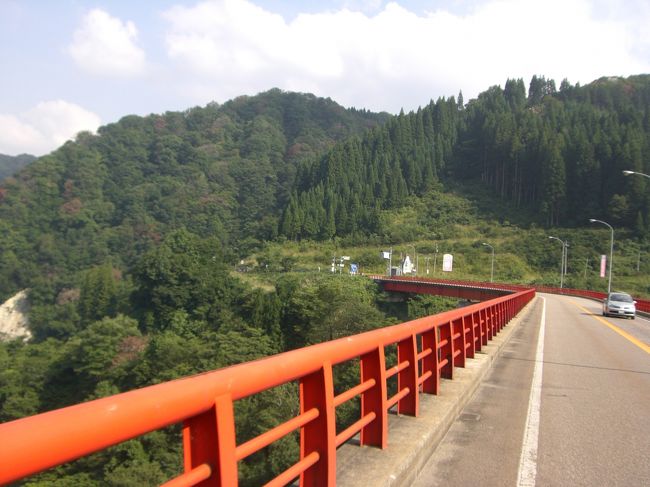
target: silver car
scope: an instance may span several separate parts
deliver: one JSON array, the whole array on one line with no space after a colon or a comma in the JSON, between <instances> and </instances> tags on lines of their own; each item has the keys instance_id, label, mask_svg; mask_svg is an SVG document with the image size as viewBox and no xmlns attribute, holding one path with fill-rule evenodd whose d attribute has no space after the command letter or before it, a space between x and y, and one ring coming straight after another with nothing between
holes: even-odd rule
<instances>
[{"instance_id":1,"label":"silver car","mask_svg":"<svg viewBox=\"0 0 650 487\"><path fill-rule=\"evenodd\" d=\"M636 310L635 304L637 304L630 295L622 292L611 292L607 298L603 300L603 316L609 316L611 315L629 317L635 320Z\"/></svg>"}]
</instances>

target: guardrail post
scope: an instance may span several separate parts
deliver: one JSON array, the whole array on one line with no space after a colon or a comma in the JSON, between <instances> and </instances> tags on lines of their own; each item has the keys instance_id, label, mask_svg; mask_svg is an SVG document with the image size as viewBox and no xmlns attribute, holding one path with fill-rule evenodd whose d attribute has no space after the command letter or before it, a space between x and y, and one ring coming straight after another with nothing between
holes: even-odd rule
<instances>
[{"instance_id":1,"label":"guardrail post","mask_svg":"<svg viewBox=\"0 0 650 487\"><path fill-rule=\"evenodd\" d=\"M481 328L482 317L480 311L476 311L473 315L472 321L473 319L474 337L474 345L475 343L474 349L475 353L481 350L482 346L482 326Z\"/></svg>"},{"instance_id":2,"label":"guardrail post","mask_svg":"<svg viewBox=\"0 0 650 487\"><path fill-rule=\"evenodd\" d=\"M441 377L449 379L453 379L453 342L452 337L451 322L441 324L439 328L440 332L440 344L444 344L440 348L440 363L446 361L445 365L441 368L440 373Z\"/></svg>"},{"instance_id":3,"label":"guardrail post","mask_svg":"<svg viewBox=\"0 0 650 487\"><path fill-rule=\"evenodd\" d=\"M492 306L489 306L485 308L486 327L487 333L487 341L491 341L493 337L493 310Z\"/></svg>"},{"instance_id":4,"label":"guardrail post","mask_svg":"<svg viewBox=\"0 0 650 487\"><path fill-rule=\"evenodd\" d=\"M496 314L497 318L496 323L496 333L500 332L503 326L503 303L498 303L496 306Z\"/></svg>"},{"instance_id":5,"label":"guardrail post","mask_svg":"<svg viewBox=\"0 0 650 487\"><path fill-rule=\"evenodd\" d=\"M460 317L452 322L452 337L456 337L453 339L454 367L465 367L465 357L466 355L464 325L464 318Z\"/></svg>"},{"instance_id":6,"label":"guardrail post","mask_svg":"<svg viewBox=\"0 0 650 487\"><path fill-rule=\"evenodd\" d=\"M411 335L410 337L398 343L398 363L402 363L408 360L409 366L398 373L398 391L409 388L409 393L403 398L398 401L398 414L407 414L417 416L419 412L418 379L417 345L415 335Z\"/></svg>"},{"instance_id":7,"label":"guardrail post","mask_svg":"<svg viewBox=\"0 0 650 487\"><path fill-rule=\"evenodd\" d=\"M474 358L476 349L476 340L475 327L476 323L475 312L465 317L464 323L466 334L465 340L467 348L466 349L466 358Z\"/></svg>"},{"instance_id":8,"label":"guardrail post","mask_svg":"<svg viewBox=\"0 0 650 487\"><path fill-rule=\"evenodd\" d=\"M480 320L480 330L481 328L480 340L481 346L487 345L489 339L489 335L488 330L489 330L488 317L488 313L487 308L482 308L484 309L479 310Z\"/></svg>"},{"instance_id":9,"label":"guardrail post","mask_svg":"<svg viewBox=\"0 0 650 487\"><path fill-rule=\"evenodd\" d=\"M313 452L318 452L319 459L316 463L301 474L300 485L313 486L335 486L336 480L336 438L335 415L333 400L334 395L332 369L331 363L325 362L320 370L300 379L300 408L301 414L313 408L319 409L319 416L301 429L301 460Z\"/></svg>"},{"instance_id":10,"label":"guardrail post","mask_svg":"<svg viewBox=\"0 0 650 487\"><path fill-rule=\"evenodd\" d=\"M438 366L439 362L438 345L438 331L436 327L434 328L422 334L422 350L431 350L430 354L422 359L422 370L421 372L423 375L430 371L432 375L422 383L422 392L437 395L439 391L440 374Z\"/></svg>"},{"instance_id":11,"label":"guardrail post","mask_svg":"<svg viewBox=\"0 0 650 487\"><path fill-rule=\"evenodd\" d=\"M365 382L371 379L375 381L375 385L363 393L361 397L361 417L365 416L371 412L375 412L375 419L361 430L361 434L360 439L361 445L376 446L383 449L387 447L387 434L388 430L387 403L386 372L384 346L379 346L378 348L362 356L360 361L361 375L361 381Z\"/></svg>"},{"instance_id":12,"label":"guardrail post","mask_svg":"<svg viewBox=\"0 0 650 487\"><path fill-rule=\"evenodd\" d=\"M183 423L184 469L186 473L206 463L215 469L211 477L198 484L202 487L226 487L238 485L238 472L235 454L236 442L232 397L228 394L217 397L214 406L206 412L188 419Z\"/></svg>"}]
</instances>

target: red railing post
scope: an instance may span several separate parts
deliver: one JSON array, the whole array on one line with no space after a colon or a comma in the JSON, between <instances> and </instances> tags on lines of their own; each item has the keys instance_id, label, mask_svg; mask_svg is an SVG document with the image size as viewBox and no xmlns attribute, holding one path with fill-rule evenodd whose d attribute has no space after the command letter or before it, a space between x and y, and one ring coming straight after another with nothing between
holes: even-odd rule
<instances>
[{"instance_id":1,"label":"red railing post","mask_svg":"<svg viewBox=\"0 0 650 487\"><path fill-rule=\"evenodd\" d=\"M451 322L447 322L439 326L440 336L440 363L442 366L440 370L441 377L449 379L453 379L453 344L451 326Z\"/></svg>"},{"instance_id":2,"label":"red railing post","mask_svg":"<svg viewBox=\"0 0 650 487\"><path fill-rule=\"evenodd\" d=\"M309 375L303 377L300 381L300 410L301 414L315 408L319 411L318 417L307 424L301 430L301 460L315 451L319 457L316 463L301 474L300 486L326 486L333 487L336 483L336 438L335 415L333 400L334 395L332 369L332 364L326 361L321 369Z\"/></svg>"},{"instance_id":3,"label":"red railing post","mask_svg":"<svg viewBox=\"0 0 650 487\"><path fill-rule=\"evenodd\" d=\"M415 334L410 337L398 343L398 364L408 362L408 366L398 373L398 392L408 387L409 391L408 394L398 401L398 414L407 414L417 416L419 411L419 404L417 346Z\"/></svg>"},{"instance_id":4,"label":"red railing post","mask_svg":"<svg viewBox=\"0 0 650 487\"><path fill-rule=\"evenodd\" d=\"M489 331L488 312L488 308L483 308L479 311L481 318L481 345L487 345L488 341L490 338Z\"/></svg>"},{"instance_id":5,"label":"red railing post","mask_svg":"<svg viewBox=\"0 0 650 487\"><path fill-rule=\"evenodd\" d=\"M460 317L452 322L452 328L454 367L465 367L465 353L466 355L465 341L464 324L463 317Z\"/></svg>"},{"instance_id":6,"label":"red railing post","mask_svg":"<svg viewBox=\"0 0 650 487\"><path fill-rule=\"evenodd\" d=\"M472 313L464 318L464 326L466 326L466 337L465 339L467 347L466 350L466 358L474 358L476 349L476 339L475 328L476 322L475 313Z\"/></svg>"},{"instance_id":7,"label":"red railing post","mask_svg":"<svg viewBox=\"0 0 650 487\"><path fill-rule=\"evenodd\" d=\"M504 304L500 302L497 306L497 333L501 331L503 327L504 323Z\"/></svg>"},{"instance_id":8,"label":"red railing post","mask_svg":"<svg viewBox=\"0 0 650 487\"><path fill-rule=\"evenodd\" d=\"M361 434L360 439L361 445L376 446L382 448L387 448L387 434L388 430L387 403L386 374L384 346L379 346L378 348L368 353L361 356L360 364L361 372L361 382L365 382L370 380L374 380L375 384L361 395L361 416L363 417L371 413L375 413L375 419L361 430Z\"/></svg>"},{"instance_id":9,"label":"red railing post","mask_svg":"<svg viewBox=\"0 0 650 487\"><path fill-rule=\"evenodd\" d=\"M188 419L184 421L183 430L184 460L184 469L187 473L205 463L215 469L210 477L197 485L204 487L223 487L238 486L238 473L235 452L236 444L233 405L230 395L226 394L218 397L215 401L215 406L206 412Z\"/></svg>"},{"instance_id":10,"label":"red railing post","mask_svg":"<svg viewBox=\"0 0 650 487\"><path fill-rule=\"evenodd\" d=\"M491 305L485 308L486 317L487 331L487 340L490 341L493 339L494 333L494 307Z\"/></svg>"},{"instance_id":11,"label":"red railing post","mask_svg":"<svg viewBox=\"0 0 650 487\"><path fill-rule=\"evenodd\" d=\"M439 391L440 374L438 364L439 364L438 343L438 331L436 327L422 334L422 351L431 350L431 353L422 359L422 373L423 375L431 371L431 376L424 381L422 385L422 392L437 395Z\"/></svg>"}]
</instances>

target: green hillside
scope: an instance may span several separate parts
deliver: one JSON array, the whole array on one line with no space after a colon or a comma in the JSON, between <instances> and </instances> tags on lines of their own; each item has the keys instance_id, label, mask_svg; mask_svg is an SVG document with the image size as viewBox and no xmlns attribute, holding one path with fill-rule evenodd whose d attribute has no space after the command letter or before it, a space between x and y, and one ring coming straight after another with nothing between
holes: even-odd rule
<instances>
[{"instance_id":1,"label":"green hillside","mask_svg":"<svg viewBox=\"0 0 650 487\"><path fill-rule=\"evenodd\" d=\"M606 220L616 228L613 287L650 297L650 184L643 178L622 176L623 168L650 173L650 76L604 79L582 87L534 77L527 92L523 80L508 80L504 89L494 86L465 105L461 96L432 101L416 112L394 116L344 108L329 99L277 90L204 107L144 117L128 116L91 134L85 133L0 183L0 298L28 287L33 341L0 341L0 422L411 319L457 306L454 300L420 295L395 303L366 278L330 273L331 261L346 255L366 273L385 273L386 264L379 252L392 249L396 260L407 254L416 259L419 276L441 277L441 254L454 254L453 279L489 280L492 254L483 242L495 247L495 281L558 285L561 248L549 235L570 241L567 286L603 290L607 282L598 276L600 254L609 253L609 229L587 223L588 217ZM181 471L180 429L173 426L34 477L24 485L157 485ZM294 414L298 389L289 384L236 404L238 445ZM259 485L298 460L299 442L290 436L241 463L241 485ZM359 380L353 366L335 370L335 387L344 389ZM337 427L345 427L358 416L359 403L350 402L337 413Z\"/></svg>"},{"instance_id":2,"label":"green hillside","mask_svg":"<svg viewBox=\"0 0 650 487\"><path fill-rule=\"evenodd\" d=\"M421 197L439 182L474 183L489 189L493 200L500 200L526 215L517 221L547 226L584 226L590 218L607 219L614 225L634 229L638 237L646 236L650 220L650 194L647 182L640 178L626 178L621 170L650 172L650 75L622 78L601 79L586 87L572 86L564 80L557 92L554 81L539 77L532 78L527 96L523 80L508 80L504 88L493 86L466 105L458 98L440 99L411 114L402 113L359 139L355 138L338 145L298 176L296 186L282 219L280 233L291 239L325 239L353 234L381 236L384 232L379 216L381 211L399 208L409 204L409 196ZM489 211L493 203L486 201L482 209Z\"/></svg>"},{"instance_id":3,"label":"green hillside","mask_svg":"<svg viewBox=\"0 0 650 487\"><path fill-rule=\"evenodd\" d=\"M329 99L272 90L254 97L241 97L227 103L145 117L127 116L118 122L100 128L97 135L83 134L47 156L39 159L17 175L4 181L0 187L0 295L4 298L21 288L32 287L42 278L59 286L79 271L109 261L124 271L130 270L144 252L156 246L172 229L184 228L204 238L216 237L229 255L241 254L261 240L272 239L277 235L278 218L293 186L296 172L306 161L322 155L338 141L384 122L389 116L343 108Z\"/></svg>"}]
</instances>

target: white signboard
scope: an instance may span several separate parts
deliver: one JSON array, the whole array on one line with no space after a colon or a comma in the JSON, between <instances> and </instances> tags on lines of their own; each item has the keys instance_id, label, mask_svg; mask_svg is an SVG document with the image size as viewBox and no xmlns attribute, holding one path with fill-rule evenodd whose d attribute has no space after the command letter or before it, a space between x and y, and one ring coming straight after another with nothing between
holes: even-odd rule
<instances>
[{"instance_id":1,"label":"white signboard","mask_svg":"<svg viewBox=\"0 0 650 487\"><path fill-rule=\"evenodd\" d=\"M601 279L603 277L605 277L606 268L607 256L605 255L601 255L600 275Z\"/></svg>"},{"instance_id":2,"label":"white signboard","mask_svg":"<svg viewBox=\"0 0 650 487\"><path fill-rule=\"evenodd\" d=\"M444 254L443 259L443 265L442 270L445 272L450 272L452 271L453 263L453 255L451 254Z\"/></svg>"}]
</instances>

